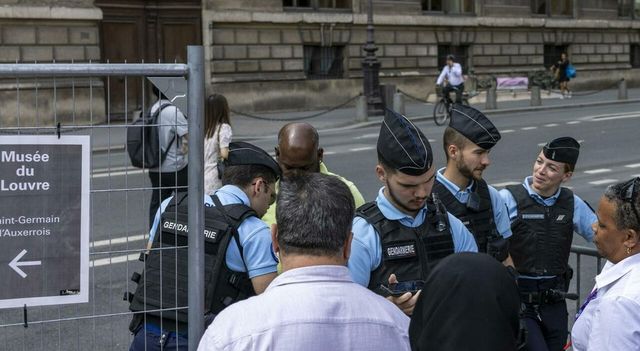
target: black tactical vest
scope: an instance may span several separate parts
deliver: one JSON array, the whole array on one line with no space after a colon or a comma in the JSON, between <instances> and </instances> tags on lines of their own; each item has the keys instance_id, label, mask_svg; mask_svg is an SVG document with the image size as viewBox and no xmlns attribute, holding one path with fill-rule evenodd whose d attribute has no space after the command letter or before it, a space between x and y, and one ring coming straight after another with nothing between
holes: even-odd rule
<instances>
[{"instance_id":1,"label":"black tactical vest","mask_svg":"<svg viewBox=\"0 0 640 351\"><path fill-rule=\"evenodd\" d=\"M574 199L572 191L563 187L558 198L553 206L544 206L533 199L522 185L513 185L507 187L516 201L518 214L517 218L511 225L513 234L510 240L510 252L516 268L520 274L535 276L544 276L561 275L565 273L568 267L568 261L574 231L573 227Z\"/></svg>"},{"instance_id":2,"label":"black tactical vest","mask_svg":"<svg viewBox=\"0 0 640 351\"><path fill-rule=\"evenodd\" d=\"M382 247L382 258L379 267L372 272L368 288L373 291L380 293L379 286L382 284L387 285L390 274L396 274L398 281L426 280L429 272L440 260L454 252L454 245L446 210L440 202L437 207L432 202L428 203L426 218L421 226L414 228L404 226L398 221L389 220L383 215L375 202L371 202L362 206L356 211L356 215L363 218L374 227L380 239Z\"/></svg>"},{"instance_id":3,"label":"black tactical vest","mask_svg":"<svg viewBox=\"0 0 640 351\"><path fill-rule=\"evenodd\" d=\"M432 192L436 193L448 211L463 222L463 223L473 235L476 241L479 252L487 253L488 238L493 238L499 235L496 227L489 189L487 184L484 180L476 181L471 191L477 194L479 200L474 209L470 208L471 201L467 204L461 203L445 186L436 179Z\"/></svg>"},{"instance_id":4,"label":"black tactical vest","mask_svg":"<svg viewBox=\"0 0 640 351\"><path fill-rule=\"evenodd\" d=\"M160 225L154 239L152 248L145 258L145 269L143 274L134 273L132 279L139 284L135 293L131 298L130 309L132 312L173 309L168 311L158 311L146 312L146 320L170 330L186 333L188 318L187 310L188 302L188 230L187 193L179 193L172 200L162 215ZM226 252L232 238L236 241L244 262L243 252L237 229L246 218L257 215L250 207L241 204L223 206L226 215L216 207L205 207L205 228L202 237L205 243L205 315L202 323L210 323L214 316L230 304L252 296L256 293L246 272L233 272L226 264ZM142 318L134 318L129 329L134 329L142 322Z\"/></svg>"}]
</instances>

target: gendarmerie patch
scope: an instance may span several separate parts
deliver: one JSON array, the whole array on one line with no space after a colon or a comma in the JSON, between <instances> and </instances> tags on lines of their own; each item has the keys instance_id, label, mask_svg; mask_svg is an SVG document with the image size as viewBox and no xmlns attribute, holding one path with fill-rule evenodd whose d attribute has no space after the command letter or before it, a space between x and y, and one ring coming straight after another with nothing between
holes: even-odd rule
<instances>
[{"instance_id":1,"label":"gendarmerie patch","mask_svg":"<svg viewBox=\"0 0 640 351\"><path fill-rule=\"evenodd\" d=\"M188 234L188 225L184 223L177 222L172 220L165 219L162 223L163 230L169 231L173 231L178 232L186 237ZM205 227L204 231L204 235L205 239L213 241L217 240L217 231L208 229Z\"/></svg>"},{"instance_id":2,"label":"gendarmerie patch","mask_svg":"<svg viewBox=\"0 0 640 351\"><path fill-rule=\"evenodd\" d=\"M416 245L414 241L410 241L412 242L394 243L383 247L383 254L385 258L389 260L409 258L410 257L417 257L416 250Z\"/></svg>"},{"instance_id":3,"label":"gendarmerie patch","mask_svg":"<svg viewBox=\"0 0 640 351\"><path fill-rule=\"evenodd\" d=\"M538 214L534 213L526 213L521 215L523 220L544 220L545 218L545 214L543 213Z\"/></svg>"}]
</instances>

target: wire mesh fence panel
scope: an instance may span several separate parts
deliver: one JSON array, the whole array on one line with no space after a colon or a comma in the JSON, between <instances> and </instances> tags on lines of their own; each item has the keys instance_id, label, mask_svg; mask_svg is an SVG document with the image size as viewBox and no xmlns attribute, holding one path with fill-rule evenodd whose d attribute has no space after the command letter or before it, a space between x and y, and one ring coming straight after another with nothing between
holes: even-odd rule
<instances>
[{"instance_id":1,"label":"wire mesh fence panel","mask_svg":"<svg viewBox=\"0 0 640 351\"><path fill-rule=\"evenodd\" d=\"M146 115L159 104L159 98L153 96L149 76L188 77L189 66L185 64L17 64L0 66L0 139L15 135L28 144L38 140L38 136L51 136L61 141L77 136L88 136L90 140L89 200L88 207L89 226L88 263L88 302L42 305L30 302L21 307L0 309L0 350L127 350L132 340L129 324L132 318L126 293L135 291L137 284L131 281L133 272L143 272L144 264L139 259L147 247L151 225L150 206L152 192L160 190L152 185L148 169L132 167L126 148L127 129L135 118ZM21 225L3 213L0 217L0 239L4 243L10 241L43 249L43 261L28 261L33 253L9 261L4 259L14 254L6 252L0 264L0 300L23 282L30 279L38 280L30 283L38 288L77 273L73 268L65 272L63 263L53 270L61 253L51 249L50 242L64 249L70 234L52 229L50 235L36 236L10 235ZM15 213L33 213L34 209L23 207L22 199L32 200L37 193L24 192L19 195L0 190L0 202L15 209ZM115 81L124 86L124 91L116 102L109 87ZM48 203L38 210L43 218L55 203ZM162 171L177 178L181 169ZM161 189L170 193L179 187L166 185ZM70 177L62 183L78 182L80 177ZM131 94L139 97L135 106L131 106ZM80 293L75 291L60 291L60 295ZM19 278L17 271L22 270L27 277ZM181 104L186 116L186 97ZM49 173L40 175L45 178L57 175ZM169 123L169 130L178 127ZM39 291L32 291L32 296L37 296ZM12 286L12 280L20 283Z\"/></svg>"}]
</instances>

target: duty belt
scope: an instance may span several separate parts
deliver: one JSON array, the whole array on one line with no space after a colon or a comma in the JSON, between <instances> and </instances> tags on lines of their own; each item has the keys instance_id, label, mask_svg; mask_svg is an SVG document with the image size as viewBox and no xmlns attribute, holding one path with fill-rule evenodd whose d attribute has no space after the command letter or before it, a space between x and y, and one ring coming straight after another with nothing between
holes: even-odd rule
<instances>
[{"instance_id":1,"label":"duty belt","mask_svg":"<svg viewBox=\"0 0 640 351\"><path fill-rule=\"evenodd\" d=\"M534 292L521 292L520 294L522 302L524 303L536 305L551 304L557 303L565 300L566 299L577 300L577 294L567 293L563 291L554 289L547 289Z\"/></svg>"}]
</instances>

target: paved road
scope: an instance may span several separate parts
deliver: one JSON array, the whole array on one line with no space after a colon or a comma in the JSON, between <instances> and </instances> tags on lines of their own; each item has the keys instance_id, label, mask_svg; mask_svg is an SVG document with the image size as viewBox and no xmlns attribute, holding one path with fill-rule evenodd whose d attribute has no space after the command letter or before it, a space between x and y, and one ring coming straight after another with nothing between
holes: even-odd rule
<instances>
[{"instance_id":1,"label":"paved road","mask_svg":"<svg viewBox=\"0 0 640 351\"><path fill-rule=\"evenodd\" d=\"M0 328L0 350L42 350L46 349L73 350L126 350L129 344L127 305L122 299L123 292L136 288L129 280L131 273L142 268L136 252L144 245L149 194L147 177L143 172L127 167L127 156L121 151L93 155L92 200L92 257L93 267L90 271L90 303L61 307L28 308L29 328L23 328L23 310L8 310L0 313L0 325L14 324L13 326ZM524 176L528 175L541 144L557 136L570 135L582 141L581 155L575 175L567 185L595 207L606 185L640 174L640 155L636 152L640 146L637 136L640 120L639 103L514 114L493 114L492 119L503 134L503 140L491 151L492 164L485 173L485 180L499 188L514 182L521 182ZM375 147L379 126L372 126L367 128L334 130L321 133L321 143L325 150L325 160L330 170L355 182L367 200L374 200L380 185L374 175L376 160ZM443 129L426 120L417 123L431 141L436 156L435 165L445 165L441 142ZM591 287L596 267L594 259L583 258L581 294L585 295ZM275 138L264 138L254 142L268 150L273 150ZM39 324L32 322L40 320L64 320L59 322ZM576 237L574 243L588 246L581 237Z\"/></svg>"}]
</instances>

